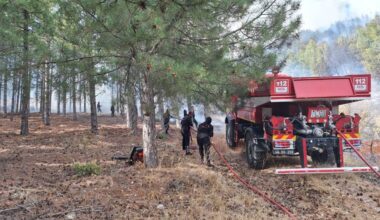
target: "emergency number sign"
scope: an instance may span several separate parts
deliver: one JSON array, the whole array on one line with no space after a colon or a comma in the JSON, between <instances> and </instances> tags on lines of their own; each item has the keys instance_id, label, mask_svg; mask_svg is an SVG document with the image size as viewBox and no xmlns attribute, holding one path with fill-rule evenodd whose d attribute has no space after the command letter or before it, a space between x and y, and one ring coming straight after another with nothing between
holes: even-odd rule
<instances>
[{"instance_id":1,"label":"emergency number sign","mask_svg":"<svg viewBox=\"0 0 380 220\"><path fill-rule=\"evenodd\" d=\"M289 79L278 79L274 81L274 92L278 94L288 94L289 92Z\"/></svg>"},{"instance_id":2,"label":"emergency number sign","mask_svg":"<svg viewBox=\"0 0 380 220\"><path fill-rule=\"evenodd\" d=\"M354 77L353 80L354 90L358 92L363 92L368 91L368 78L366 77Z\"/></svg>"}]
</instances>

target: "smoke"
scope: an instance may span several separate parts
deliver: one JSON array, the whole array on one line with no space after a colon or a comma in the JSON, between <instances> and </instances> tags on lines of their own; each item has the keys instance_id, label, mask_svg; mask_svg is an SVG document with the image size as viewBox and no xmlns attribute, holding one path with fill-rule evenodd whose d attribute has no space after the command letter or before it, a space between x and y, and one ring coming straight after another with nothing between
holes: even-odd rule
<instances>
[{"instance_id":1,"label":"smoke","mask_svg":"<svg viewBox=\"0 0 380 220\"><path fill-rule=\"evenodd\" d=\"M351 17L352 16L354 12L351 9L351 5L347 2L341 2L340 1L339 10L343 12L342 13L346 19Z\"/></svg>"},{"instance_id":2,"label":"smoke","mask_svg":"<svg viewBox=\"0 0 380 220\"><path fill-rule=\"evenodd\" d=\"M376 0L333 0L335 1L327 0L303 0L301 3L301 11L300 11L303 20L301 29L304 30L322 31L327 29L333 24L339 21L343 21L357 17L367 16L372 17L380 13L380 1Z\"/></svg>"}]
</instances>

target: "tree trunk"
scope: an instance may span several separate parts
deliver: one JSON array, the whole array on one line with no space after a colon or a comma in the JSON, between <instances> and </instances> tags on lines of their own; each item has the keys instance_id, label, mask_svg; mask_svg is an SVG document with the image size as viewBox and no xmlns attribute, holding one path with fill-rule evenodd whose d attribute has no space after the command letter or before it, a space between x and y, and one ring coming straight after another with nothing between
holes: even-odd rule
<instances>
[{"instance_id":1,"label":"tree trunk","mask_svg":"<svg viewBox=\"0 0 380 220\"><path fill-rule=\"evenodd\" d=\"M82 87L82 83L79 83L78 88L79 86L78 95L78 99L79 109L79 113L82 112L82 92L81 92L83 85ZM80 78L81 80L81 77Z\"/></svg>"},{"instance_id":2,"label":"tree trunk","mask_svg":"<svg viewBox=\"0 0 380 220\"><path fill-rule=\"evenodd\" d=\"M11 113L10 120L13 121L14 114L15 108L15 99L17 87L17 77L16 72L13 72L12 81L12 94L11 109Z\"/></svg>"},{"instance_id":3,"label":"tree trunk","mask_svg":"<svg viewBox=\"0 0 380 220\"><path fill-rule=\"evenodd\" d=\"M158 111L158 118L160 121L161 128L164 129L164 124L163 115L165 110L164 109L164 102L163 97L161 93L159 93L158 97L157 95Z\"/></svg>"},{"instance_id":4,"label":"tree trunk","mask_svg":"<svg viewBox=\"0 0 380 220\"><path fill-rule=\"evenodd\" d=\"M22 76L18 79L17 86L17 93L16 108L16 113L19 113L20 105L20 99L22 94L21 93L21 78ZM20 74L22 75L22 73Z\"/></svg>"},{"instance_id":5,"label":"tree trunk","mask_svg":"<svg viewBox=\"0 0 380 220\"><path fill-rule=\"evenodd\" d=\"M46 80L46 72L45 74L46 69L44 70L42 70L41 73L40 88L41 86L40 93L40 112L42 115L42 120L44 120L45 108L46 87L45 88Z\"/></svg>"},{"instance_id":6,"label":"tree trunk","mask_svg":"<svg viewBox=\"0 0 380 220\"><path fill-rule=\"evenodd\" d=\"M174 102L173 100L171 103L172 112L176 112L174 113L178 114L178 116L176 120L176 127L178 128L182 127L181 126L180 122L182 117L183 117L183 113L181 112L180 111L180 104L176 101Z\"/></svg>"},{"instance_id":7,"label":"tree trunk","mask_svg":"<svg viewBox=\"0 0 380 220\"><path fill-rule=\"evenodd\" d=\"M144 163L147 168L154 168L158 166L158 161L157 150L155 144L155 109L153 91L152 84L150 77L150 73L148 69L148 71L144 70L142 73L140 78L142 83L142 97L141 101L143 112L143 133Z\"/></svg>"},{"instance_id":8,"label":"tree trunk","mask_svg":"<svg viewBox=\"0 0 380 220\"><path fill-rule=\"evenodd\" d=\"M60 113L61 101L61 93L60 80L58 83L57 89L56 87L57 91L57 115L60 115L61 111Z\"/></svg>"},{"instance_id":9,"label":"tree trunk","mask_svg":"<svg viewBox=\"0 0 380 220\"><path fill-rule=\"evenodd\" d=\"M211 115L211 110L209 105L207 104L202 105L204 106L204 113L203 111L204 115L204 119L205 118Z\"/></svg>"},{"instance_id":10,"label":"tree trunk","mask_svg":"<svg viewBox=\"0 0 380 220\"><path fill-rule=\"evenodd\" d=\"M127 111L126 111L128 108L126 101L126 97L121 97L120 108L120 116L122 117L122 121L125 123L127 123ZM121 94L121 96L126 96L123 94Z\"/></svg>"},{"instance_id":11,"label":"tree trunk","mask_svg":"<svg viewBox=\"0 0 380 220\"><path fill-rule=\"evenodd\" d=\"M60 74L61 74L61 69L62 69L59 65L56 70L55 78L56 82L56 89L57 109L57 115L60 115L61 113L61 92L62 86L61 84L62 82Z\"/></svg>"},{"instance_id":12,"label":"tree trunk","mask_svg":"<svg viewBox=\"0 0 380 220\"><path fill-rule=\"evenodd\" d=\"M121 72L122 80L119 81L119 88L120 92L119 97L120 95L120 114L124 122L128 123L127 117L128 113L128 96L127 98L128 90L128 78L127 78L129 74L127 74L127 72L124 68ZM113 92L113 86L112 88L112 94Z\"/></svg>"},{"instance_id":13,"label":"tree trunk","mask_svg":"<svg viewBox=\"0 0 380 220\"><path fill-rule=\"evenodd\" d=\"M30 87L29 64L29 59L28 55L29 45L29 18L29 13L28 11L24 9L23 12L24 23L23 28L23 58L22 79L22 96L21 117L21 123L20 134L23 135L28 135L29 133L28 118L29 120L29 111L30 91Z\"/></svg>"},{"instance_id":14,"label":"tree trunk","mask_svg":"<svg viewBox=\"0 0 380 220\"><path fill-rule=\"evenodd\" d=\"M40 78L40 74L37 70L36 78L36 82L35 97L35 107L36 111L40 111L38 110L39 108L39 97L40 89L39 91L40 84L39 86Z\"/></svg>"},{"instance_id":15,"label":"tree trunk","mask_svg":"<svg viewBox=\"0 0 380 220\"><path fill-rule=\"evenodd\" d=\"M69 101L68 99L69 103L69 112L72 112L72 89L70 89L70 86L68 90L69 90Z\"/></svg>"},{"instance_id":16,"label":"tree trunk","mask_svg":"<svg viewBox=\"0 0 380 220\"><path fill-rule=\"evenodd\" d=\"M116 106L116 112L118 112L119 114L120 110L120 104L119 106L120 102L120 83L118 82L116 86L116 104L115 102Z\"/></svg>"},{"instance_id":17,"label":"tree trunk","mask_svg":"<svg viewBox=\"0 0 380 220\"><path fill-rule=\"evenodd\" d=\"M189 113L191 110L192 105L192 101L191 98L188 98L186 99L187 103L186 101L187 107L187 112Z\"/></svg>"},{"instance_id":18,"label":"tree trunk","mask_svg":"<svg viewBox=\"0 0 380 220\"><path fill-rule=\"evenodd\" d=\"M120 114L122 118L123 122L127 122L127 117L126 110L128 109L127 102L127 96L126 98L127 92L126 90L127 86L126 87L125 83L121 84L120 85L120 91L121 89L120 96Z\"/></svg>"},{"instance_id":19,"label":"tree trunk","mask_svg":"<svg viewBox=\"0 0 380 220\"><path fill-rule=\"evenodd\" d=\"M2 82L3 76L0 72L0 98L1 100L2 90ZM1 101L0 103L0 108L1 106Z\"/></svg>"},{"instance_id":20,"label":"tree trunk","mask_svg":"<svg viewBox=\"0 0 380 220\"><path fill-rule=\"evenodd\" d=\"M95 86L96 86L95 79L92 72L88 72L90 73L87 73L87 77L89 85L90 106L91 112L91 132L95 134L98 134L98 130L97 113L96 101ZM93 63L90 64L93 65Z\"/></svg>"},{"instance_id":21,"label":"tree trunk","mask_svg":"<svg viewBox=\"0 0 380 220\"><path fill-rule=\"evenodd\" d=\"M78 120L76 108L76 85L75 81L76 79L75 74L72 78L72 95L73 111L73 120L76 121Z\"/></svg>"},{"instance_id":22,"label":"tree trunk","mask_svg":"<svg viewBox=\"0 0 380 220\"><path fill-rule=\"evenodd\" d=\"M8 90L7 86L8 82L8 75L7 71L4 75L4 79L3 90L4 90L3 95L3 107L4 117L7 117L7 93L8 95L7 91L8 93L7 89Z\"/></svg>"},{"instance_id":23,"label":"tree trunk","mask_svg":"<svg viewBox=\"0 0 380 220\"><path fill-rule=\"evenodd\" d=\"M51 103L51 98L52 94L51 83L52 79L51 74L51 70L49 64L46 64L45 67L45 77L46 75L45 84L45 95L44 118L44 123L46 126L50 126L50 121ZM48 62L47 59L46 62Z\"/></svg>"},{"instance_id":24,"label":"tree trunk","mask_svg":"<svg viewBox=\"0 0 380 220\"><path fill-rule=\"evenodd\" d=\"M138 116L138 112L136 103L136 99L134 96L131 101L128 105L129 112L130 114L130 122L129 127L131 130L131 132L134 136L137 132Z\"/></svg>"},{"instance_id":25,"label":"tree trunk","mask_svg":"<svg viewBox=\"0 0 380 220\"><path fill-rule=\"evenodd\" d=\"M124 94L126 94L127 108L127 125L131 130L131 132L134 136L137 132L138 114L138 112L136 102L136 89L135 91L136 77L133 76L138 76L138 74L132 74L132 61L135 57L131 57L129 61L129 63L126 69L126 73L125 80L124 84L125 88Z\"/></svg>"},{"instance_id":26,"label":"tree trunk","mask_svg":"<svg viewBox=\"0 0 380 220\"><path fill-rule=\"evenodd\" d=\"M87 99L86 88L86 84L87 83L83 82L83 101L84 107L83 105L83 110L86 114L87 110Z\"/></svg>"},{"instance_id":27,"label":"tree trunk","mask_svg":"<svg viewBox=\"0 0 380 220\"><path fill-rule=\"evenodd\" d=\"M114 81L112 81L111 86L111 103L114 104L115 104L114 89Z\"/></svg>"},{"instance_id":28,"label":"tree trunk","mask_svg":"<svg viewBox=\"0 0 380 220\"><path fill-rule=\"evenodd\" d=\"M127 119L128 117L127 124L128 128L130 128L132 134L136 134L137 130L138 116L138 112L136 102L136 94L134 84L129 82L127 85L127 109Z\"/></svg>"},{"instance_id":29,"label":"tree trunk","mask_svg":"<svg viewBox=\"0 0 380 220\"><path fill-rule=\"evenodd\" d=\"M139 93L138 96L140 103L140 110L139 108L140 112L140 117L143 118L144 116L143 110L142 99L143 99L142 96L143 87L141 82L139 82L138 85L138 89Z\"/></svg>"},{"instance_id":30,"label":"tree trunk","mask_svg":"<svg viewBox=\"0 0 380 220\"><path fill-rule=\"evenodd\" d=\"M67 87L65 83L66 82L62 82L65 84L63 84L62 95L62 99L63 109L62 109L63 111L63 115L66 116L67 110Z\"/></svg>"},{"instance_id":31,"label":"tree trunk","mask_svg":"<svg viewBox=\"0 0 380 220\"><path fill-rule=\"evenodd\" d=\"M47 69L41 67L40 70L42 72L41 77L42 75L41 84L41 104L40 109L42 122L46 125L46 105L47 87L46 85L47 81L47 72L46 74Z\"/></svg>"}]
</instances>

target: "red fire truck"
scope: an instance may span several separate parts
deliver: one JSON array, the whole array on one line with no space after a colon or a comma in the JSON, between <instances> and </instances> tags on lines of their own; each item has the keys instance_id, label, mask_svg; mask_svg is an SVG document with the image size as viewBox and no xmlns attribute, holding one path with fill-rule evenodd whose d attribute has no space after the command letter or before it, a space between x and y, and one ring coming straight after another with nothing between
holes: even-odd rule
<instances>
[{"instance_id":1,"label":"red fire truck","mask_svg":"<svg viewBox=\"0 0 380 220\"><path fill-rule=\"evenodd\" d=\"M279 156L299 156L302 169L288 170L289 173L306 172L318 173L341 172L352 172L369 171L367 167L360 168L344 167L343 150L349 147L347 141L357 148L361 147L361 140L359 130L360 115L346 115L339 112L338 106L349 103L369 99L371 95L371 75L367 74L339 76L313 77L291 77L275 71L271 74L267 74L266 79L259 83L254 81L249 82L248 97L233 97L234 109L226 116L226 140L229 147L233 148L237 146L239 140L243 139L245 144L248 165L252 168L261 169L265 167L268 155ZM307 156L311 157L313 168L321 164L330 168L309 169Z\"/></svg>"}]
</instances>

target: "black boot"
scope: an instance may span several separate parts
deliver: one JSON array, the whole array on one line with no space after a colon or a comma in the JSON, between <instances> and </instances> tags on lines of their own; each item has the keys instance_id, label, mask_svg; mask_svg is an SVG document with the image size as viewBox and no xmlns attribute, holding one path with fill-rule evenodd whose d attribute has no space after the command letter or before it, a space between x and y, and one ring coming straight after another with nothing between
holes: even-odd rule
<instances>
[{"instance_id":1,"label":"black boot","mask_svg":"<svg viewBox=\"0 0 380 220\"><path fill-rule=\"evenodd\" d=\"M186 154L184 155L192 155L192 154L189 149L189 146L186 146Z\"/></svg>"}]
</instances>

